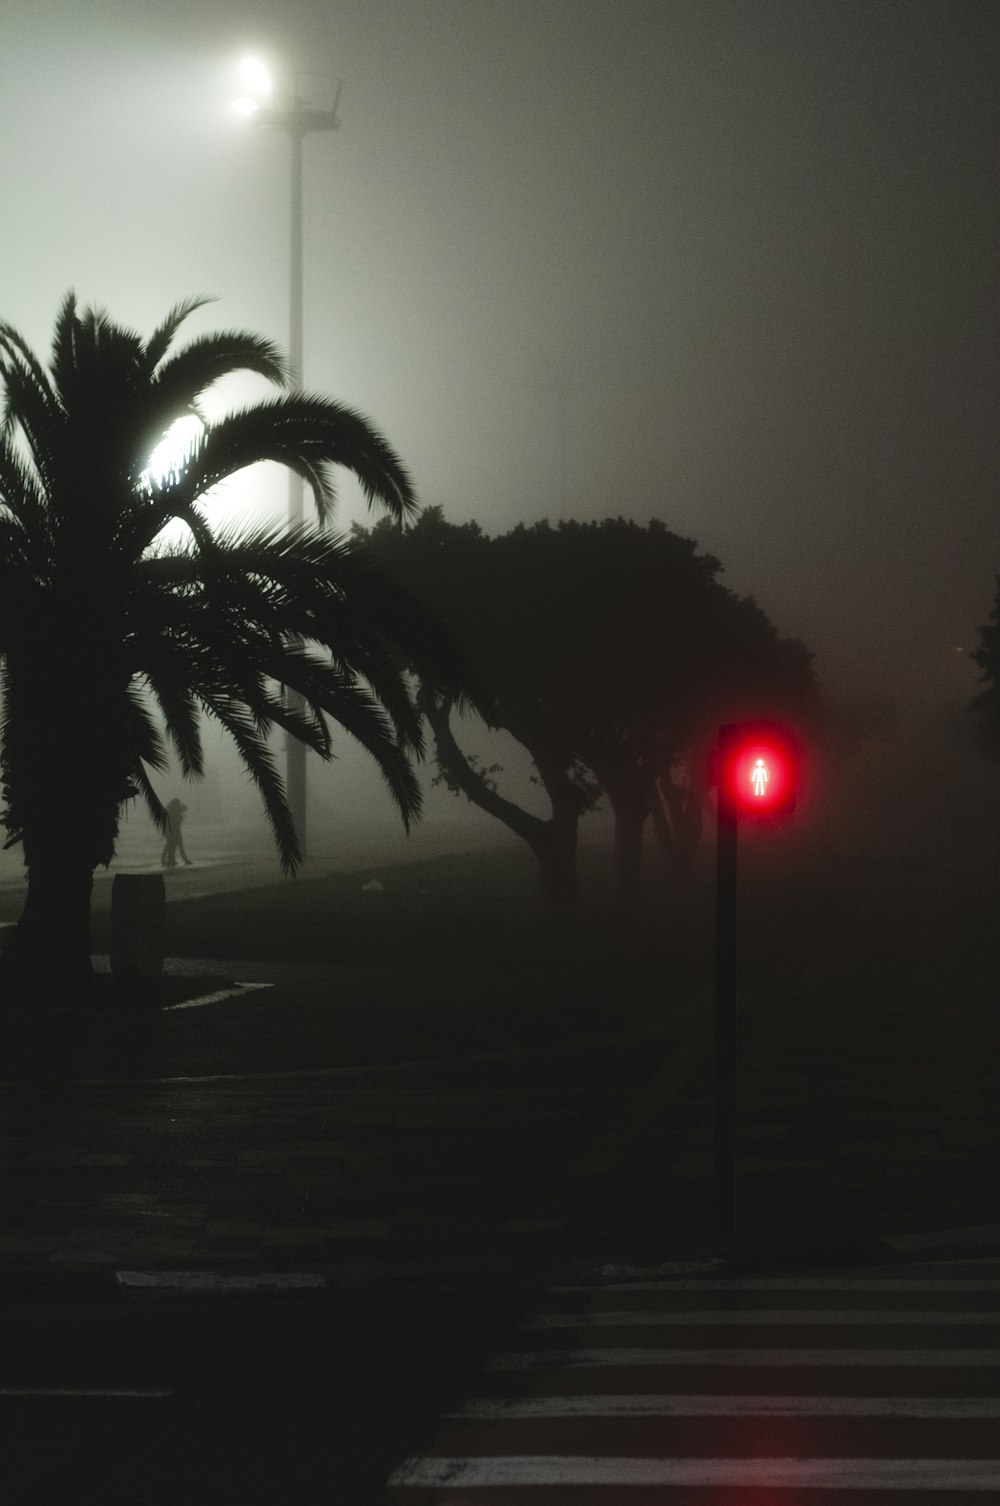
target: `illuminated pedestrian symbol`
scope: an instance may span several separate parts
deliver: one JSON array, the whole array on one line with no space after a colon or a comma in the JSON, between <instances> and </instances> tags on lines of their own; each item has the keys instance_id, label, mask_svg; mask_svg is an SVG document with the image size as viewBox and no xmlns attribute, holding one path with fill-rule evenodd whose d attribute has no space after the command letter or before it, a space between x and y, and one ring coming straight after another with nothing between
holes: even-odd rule
<instances>
[{"instance_id":1,"label":"illuminated pedestrian symbol","mask_svg":"<svg viewBox=\"0 0 1000 1506\"><path fill-rule=\"evenodd\" d=\"M762 798L766 796L766 788L769 777L764 758L757 758L751 774L755 797Z\"/></svg>"}]
</instances>

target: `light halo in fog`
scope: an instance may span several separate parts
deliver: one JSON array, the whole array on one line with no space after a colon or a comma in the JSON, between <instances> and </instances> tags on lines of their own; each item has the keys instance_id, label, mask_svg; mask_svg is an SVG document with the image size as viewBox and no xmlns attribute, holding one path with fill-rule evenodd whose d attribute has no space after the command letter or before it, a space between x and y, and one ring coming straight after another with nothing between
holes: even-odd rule
<instances>
[{"instance_id":1,"label":"light halo in fog","mask_svg":"<svg viewBox=\"0 0 1000 1506\"><path fill-rule=\"evenodd\" d=\"M154 486L162 486L179 473L195 449L204 431L203 421L194 414L188 414L176 420L151 453L143 478ZM181 518L171 518L149 546L154 553L173 552L186 547L191 538L189 526Z\"/></svg>"}]
</instances>

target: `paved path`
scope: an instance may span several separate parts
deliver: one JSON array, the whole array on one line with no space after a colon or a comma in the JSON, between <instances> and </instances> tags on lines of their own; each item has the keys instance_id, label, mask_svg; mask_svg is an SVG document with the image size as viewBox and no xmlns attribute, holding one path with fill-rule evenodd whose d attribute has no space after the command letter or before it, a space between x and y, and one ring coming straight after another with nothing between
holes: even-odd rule
<instances>
[{"instance_id":1,"label":"paved path","mask_svg":"<svg viewBox=\"0 0 1000 1506\"><path fill-rule=\"evenodd\" d=\"M149 1071L149 1081L4 1080L0 1097L0 1276L16 1280L71 1274L111 1279L118 1269L336 1270L346 1262L407 1258L455 1265L530 1245L544 1255L597 1246L608 1261L666 1260L716 1251L704 1226L711 1176L710 1009L693 1004L685 1038L650 1040L645 1082L628 1065L613 1077L608 1054L553 1059L513 1053L491 1068L473 1062L419 1076L393 1072L361 1079L326 1068L350 1057L363 1021L375 1017L364 995L351 1018L347 1004L363 980L357 970L310 965L307 989L329 993L327 1050L316 1071L298 1071L313 1048L305 1014L296 1014L291 966L283 964L272 997L286 1039L303 1023L293 1063L278 1035L260 1036L276 1075L228 1075L229 1042L249 1043L262 1003L248 1002L161 1015L164 1021L197 1022L198 1051L214 1050L217 1063L177 1082L178 1068ZM865 903L749 998L742 1029L738 1249L763 1250L784 1243L1000 1223L1000 1101L996 1095L997 958L988 896L946 874L923 872L908 887L895 872L885 892L869 881ZM69 1047L72 1020L35 1032L45 1060ZM381 991L391 997L414 986L413 969L387 969ZM380 1044L398 1050L400 1019L386 1011Z\"/></svg>"},{"instance_id":2,"label":"paved path","mask_svg":"<svg viewBox=\"0 0 1000 1506\"><path fill-rule=\"evenodd\" d=\"M392 1506L570 1506L675 1506L736 1506L764 1492L769 1506L955 1506L958 1501L995 1502L1000 1494L1000 1269L966 1265L920 1276L854 1275L638 1282L594 1287L550 1287L445 1417L422 1450L399 1466L389 1481Z\"/></svg>"},{"instance_id":3,"label":"paved path","mask_svg":"<svg viewBox=\"0 0 1000 1506\"><path fill-rule=\"evenodd\" d=\"M831 1242L920 1229L1000 1225L1000 1098L997 1094L1000 979L1000 939L995 914L1000 895L993 883L979 884L968 874L917 866L866 875L854 906L798 952L793 949L741 999L737 1137L737 1222L740 1243L752 1247L798 1228L801 1241ZM692 1000L690 1033L662 1056L655 1072L630 1099L618 1121L605 1126L564 1169L559 1185L543 1194L546 1214L577 1230L603 1228L612 1247L668 1251L687 1225L704 1215L712 1165L711 996L707 991L700 1007Z\"/></svg>"},{"instance_id":4,"label":"paved path","mask_svg":"<svg viewBox=\"0 0 1000 1506\"><path fill-rule=\"evenodd\" d=\"M485 1248L506 1230L517 1236L519 1207L538 1182L553 1179L580 1132L580 1119L600 1110L610 1091L401 1086L341 1087L308 1081L271 1084L67 1087L56 1097L50 1089L40 1103L30 1083L6 1085L0 1154L6 1161L0 1263L6 1274L172 1267L231 1270L322 1269L347 1259L388 1257L405 1246L453 1262L468 1247Z\"/></svg>"}]
</instances>

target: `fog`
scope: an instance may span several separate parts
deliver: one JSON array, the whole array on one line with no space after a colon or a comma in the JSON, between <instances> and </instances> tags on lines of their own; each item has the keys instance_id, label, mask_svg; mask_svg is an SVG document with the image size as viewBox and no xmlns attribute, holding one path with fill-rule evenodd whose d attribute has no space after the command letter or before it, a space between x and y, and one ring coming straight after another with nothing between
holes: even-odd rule
<instances>
[{"instance_id":1,"label":"fog","mask_svg":"<svg viewBox=\"0 0 1000 1506\"><path fill-rule=\"evenodd\" d=\"M861 759L876 800L929 799L946 764L975 836L975 804L991 781L948 730L977 683L967 655L990 608L1000 551L997 499L996 65L1000 12L991 0L427 0L290 0L276 12L227 3L7 0L0 23L0 174L4 195L0 313L45 352L57 305L67 289L148 331L178 298L201 292L217 296L186 328L249 327L287 341L288 142L232 114L238 59L252 50L300 87L321 106L341 79L340 130L306 141L306 385L360 407L381 427L412 470L422 500L495 533L542 518L658 517L723 560L727 584L755 596L782 631L814 649L820 682L837 703L880 697L895 707L896 724ZM348 825L397 830L396 817L358 755L348 749L314 780L318 834L334 842ZM211 778L191 807L264 827L242 778L209 739ZM218 499L218 516L283 516L284 480L263 472ZM467 810L441 791L429 792L428 843ZM343 483L338 527L363 516L354 487Z\"/></svg>"}]
</instances>

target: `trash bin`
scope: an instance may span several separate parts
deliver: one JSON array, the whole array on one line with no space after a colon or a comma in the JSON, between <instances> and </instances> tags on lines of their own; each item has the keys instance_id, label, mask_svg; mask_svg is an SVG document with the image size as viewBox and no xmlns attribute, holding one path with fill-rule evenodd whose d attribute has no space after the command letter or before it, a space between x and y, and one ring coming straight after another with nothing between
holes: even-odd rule
<instances>
[{"instance_id":1,"label":"trash bin","mask_svg":"<svg viewBox=\"0 0 1000 1506\"><path fill-rule=\"evenodd\" d=\"M162 976L164 957L165 884L163 874L116 874L112 886L112 923L110 960L112 973L125 980L142 981L154 980Z\"/></svg>"}]
</instances>

